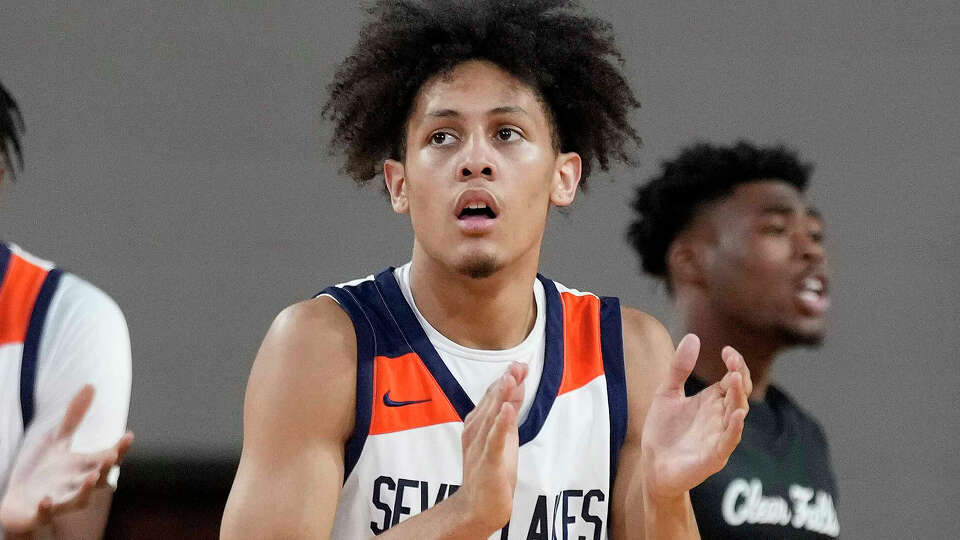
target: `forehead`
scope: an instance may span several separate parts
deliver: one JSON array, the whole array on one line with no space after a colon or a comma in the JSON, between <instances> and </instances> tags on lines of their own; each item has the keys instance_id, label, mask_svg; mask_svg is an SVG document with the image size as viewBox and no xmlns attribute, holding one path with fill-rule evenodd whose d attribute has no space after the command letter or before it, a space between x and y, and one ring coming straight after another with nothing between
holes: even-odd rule
<instances>
[{"instance_id":1,"label":"forehead","mask_svg":"<svg viewBox=\"0 0 960 540\"><path fill-rule=\"evenodd\" d=\"M519 107L532 116L538 117L546 123L546 113L536 91L528 84L491 62L479 60L471 60L458 65L450 71L435 76L424 83L415 101L410 120L414 122L421 120L426 116L439 111L454 111L461 115L482 114L503 107Z\"/></svg>"},{"instance_id":2,"label":"forehead","mask_svg":"<svg viewBox=\"0 0 960 540\"><path fill-rule=\"evenodd\" d=\"M731 194L720 201L717 205L718 209L737 212L764 213L773 212L806 214L807 209L802 195L795 187L781 180L772 179L749 182L738 185Z\"/></svg>"}]
</instances>

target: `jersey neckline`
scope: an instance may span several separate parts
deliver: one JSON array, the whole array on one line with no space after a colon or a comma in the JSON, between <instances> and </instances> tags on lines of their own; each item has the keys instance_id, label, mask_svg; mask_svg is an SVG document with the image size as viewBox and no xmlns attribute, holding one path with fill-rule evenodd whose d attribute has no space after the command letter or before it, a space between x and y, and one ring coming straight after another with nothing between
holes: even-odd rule
<instances>
[{"instance_id":1,"label":"jersey neckline","mask_svg":"<svg viewBox=\"0 0 960 540\"><path fill-rule=\"evenodd\" d=\"M395 268L390 267L376 275L376 283L401 333L415 353L419 356L448 398L462 420L472 411L475 405L440 357L407 301L394 274ZM552 281L538 274L537 278L544 288L545 304L545 344L543 373L535 396L525 420L519 427L519 442L521 446L534 439L544 424L560 387L563 371L563 324L562 303L559 292Z\"/></svg>"}]
</instances>

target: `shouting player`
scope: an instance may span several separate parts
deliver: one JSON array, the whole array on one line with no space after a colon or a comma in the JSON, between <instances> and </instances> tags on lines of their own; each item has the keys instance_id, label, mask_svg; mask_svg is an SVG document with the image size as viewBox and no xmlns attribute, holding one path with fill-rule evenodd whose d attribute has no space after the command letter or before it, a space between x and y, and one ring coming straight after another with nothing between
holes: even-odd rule
<instances>
[{"instance_id":1,"label":"shouting player","mask_svg":"<svg viewBox=\"0 0 960 540\"><path fill-rule=\"evenodd\" d=\"M822 241L822 221L803 201L811 166L800 162L794 153L782 147L758 147L743 141L731 146L695 144L664 163L660 174L638 189L634 204L637 216L628 234L646 272L665 281L681 316L685 330L702 338L702 359L685 385L691 395L726 376L713 365L724 345L731 344L744 354L754 379L749 418L743 431L743 440L724 469L690 492L698 523L704 538L834 538L840 533L835 508L836 490L825 437L820 425L769 379L775 357L791 347L818 345L824 337L825 313L829 305L827 263Z\"/></svg>"},{"instance_id":2,"label":"shouting player","mask_svg":"<svg viewBox=\"0 0 960 540\"><path fill-rule=\"evenodd\" d=\"M335 122L334 143L346 151L346 172L361 184L382 174L394 212L410 215L414 236L411 262L334 288L282 311L270 329L255 360L246 394L243 455L223 518L223 538L503 538L697 538L688 490L722 467L740 438L751 382L742 357L728 347L719 365L727 374L698 395L685 398L682 386L697 360L699 340L689 335L675 348L659 322L612 299L578 291L537 275L542 239L550 207L568 207L596 164L605 169L611 159L623 159L637 138L626 117L637 104L617 64L619 57L607 25L562 0L457 1L382 0L337 74L324 112Z\"/></svg>"},{"instance_id":3,"label":"shouting player","mask_svg":"<svg viewBox=\"0 0 960 540\"><path fill-rule=\"evenodd\" d=\"M102 537L116 480L116 466L132 442L132 433L124 434L130 394L130 345L125 320L118 306L103 292L81 279L31 255L12 244L0 243L0 539L39 538L87 539ZM19 138L23 130L22 116L12 96L0 85L0 181L23 163Z\"/></svg>"}]
</instances>

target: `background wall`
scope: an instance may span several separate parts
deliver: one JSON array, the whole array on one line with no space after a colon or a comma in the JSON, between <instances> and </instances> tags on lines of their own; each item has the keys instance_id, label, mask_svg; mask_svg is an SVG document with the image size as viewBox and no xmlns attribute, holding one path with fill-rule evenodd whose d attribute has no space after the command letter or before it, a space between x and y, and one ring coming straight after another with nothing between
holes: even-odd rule
<instances>
[{"instance_id":1,"label":"background wall","mask_svg":"<svg viewBox=\"0 0 960 540\"><path fill-rule=\"evenodd\" d=\"M241 445L241 407L245 381L259 342L277 311L325 286L407 261L412 239L406 219L393 215L378 187L355 188L323 148L331 127L319 119L319 106L337 61L349 52L361 23L362 11L351 3L231 1L184 3L114 1L73 3L4 0L0 10L0 78L19 100L28 126L25 144L26 169L15 184L0 185L0 234L103 287L120 303L129 321L134 353L134 383L130 422L138 437L132 459L235 460ZM542 264L544 273L571 285L621 297L676 326L659 286L641 277L623 239L632 186L655 171L658 161L697 137L726 143L743 136L762 143L785 141L817 164L811 196L827 218L834 295L830 337L823 349L793 353L779 360L774 376L822 421L831 440L841 493L841 524L846 538L951 538L960 535L955 515L960 464L956 457L960 371L957 367L960 246L960 9L953 1L682 3L660 1L587 3L587 8L613 22L632 82L644 106L635 119L646 144L638 154L640 168L597 177L570 213L553 215Z\"/></svg>"}]
</instances>

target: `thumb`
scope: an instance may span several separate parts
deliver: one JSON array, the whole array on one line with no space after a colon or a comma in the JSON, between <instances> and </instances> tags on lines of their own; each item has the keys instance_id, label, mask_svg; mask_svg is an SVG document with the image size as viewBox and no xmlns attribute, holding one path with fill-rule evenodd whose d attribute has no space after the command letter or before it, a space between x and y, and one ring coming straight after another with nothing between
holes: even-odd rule
<instances>
[{"instance_id":1,"label":"thumb","mask_svg":"<svg viewBox=\"0 0 960 540\"><path fill-rule=\"evenodd\" d=\"M678 392L683 393L684 385L695 365L698 357L700 346L700 340L695 334L687 334L679 343L672 361L667 379L664 384L664 391L672 393Z\"/></svg>"}]
</instances>

